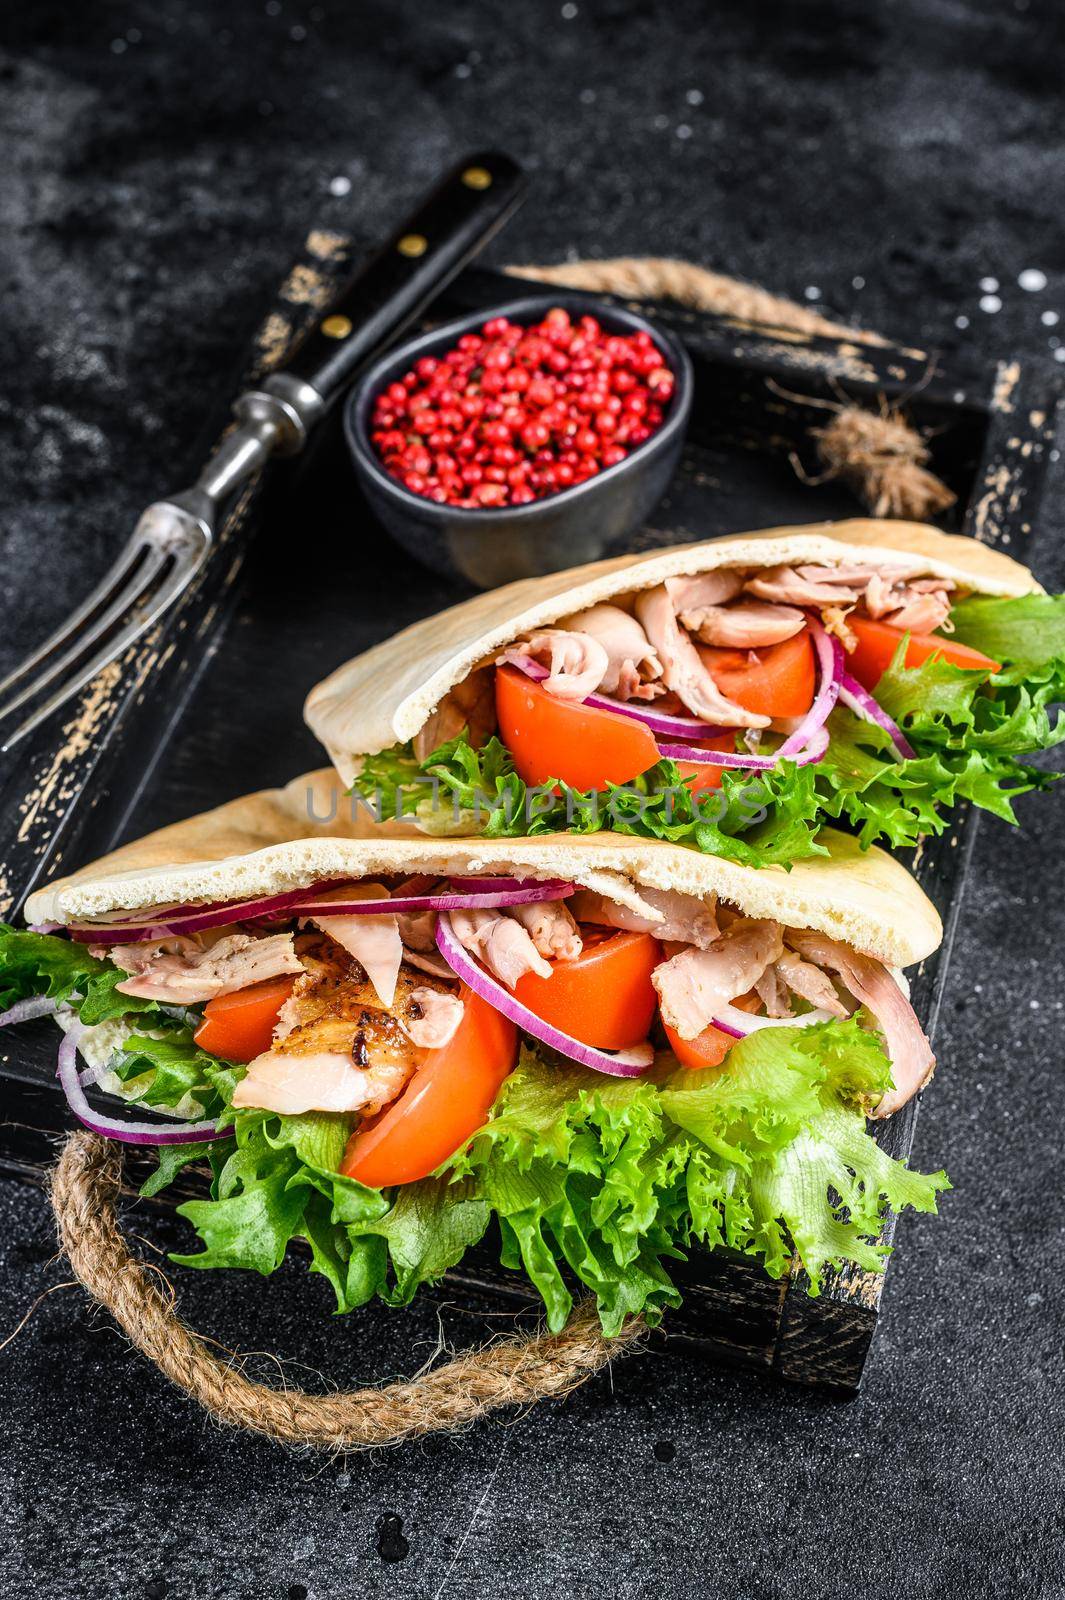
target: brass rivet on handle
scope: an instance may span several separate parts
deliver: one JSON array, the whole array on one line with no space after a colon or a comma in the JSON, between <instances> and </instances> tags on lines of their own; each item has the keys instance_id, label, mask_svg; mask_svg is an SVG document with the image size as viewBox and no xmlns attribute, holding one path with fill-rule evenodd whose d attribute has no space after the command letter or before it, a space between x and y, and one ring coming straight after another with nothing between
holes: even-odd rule
<instances>
[{"instance_id":1,"label":"brass rivet on handle","mask_svg":"<svg viewBox=\"0 0 1065 1600\"><path fill-rule=\"evenodd\" d=\"M398 241L397 248L398 252L407 258L417 258L424 254L428 247L428 240L420 234L409 234L404 236Z\"/></svg>"},{"instance_id":2,"label":"brass rivet on handle","mask_svg":"<svg viewBox=\"0 0 1065 1600\"><path fill-rule=\"evenodd\" d=\"M350 319L343 315L332 315L324 320L321 326L321 330L324 335L333 339L344 339L351 333L353 325Z\"/></svg>"},{"instance_id":3,"label":"brass rivet on handle","mask_svg":"<svg viewBox=\"0 0 1065 1600\"><path fill-rule=\"evenodd\" d=\"M486 169L480 166L471 166L462 173L461 180L466 186L474 190L483 191L490 187L493 181L491 173Z\"/></svg>"}]
</instances>

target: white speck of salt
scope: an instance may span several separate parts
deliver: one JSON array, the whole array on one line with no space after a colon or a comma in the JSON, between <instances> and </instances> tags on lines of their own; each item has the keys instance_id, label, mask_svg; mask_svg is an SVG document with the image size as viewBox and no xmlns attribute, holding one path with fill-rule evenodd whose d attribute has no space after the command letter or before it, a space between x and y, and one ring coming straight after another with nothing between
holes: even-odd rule
<instances>
[{"instance_id":1,"label":"white speck of salt","mask_svg":"<svg viewBox=\"0 0 1065 1600\"><path fill-rule=\"evenodd\" d=\"M1059 362L1065 362L1065 347L1060 347L1054 351L1054 359Z\"/></svg>"},{"instance_id":2,"label":"white speck of salt","mask_svg":"<svg viewBox=\"0 0 1065 1600\"><path fill-rule=\"evenodd\" d=\"M121 38L117 38L111 41L110 48L113 54L119 55L124 54L128 47L126 39Z\"/></svg>"},{"instance_id":3,"label":"white speck of salt","mask_svg":"<svg viewBox=\"0 0 1065 1600\"><path fill-rule=\"evenodd\" d=\"M685 99L690 106L697 107L703 104L704 100L704 95L702 91L698 89L689 89L686 94Z\"/></svg>"},{"instance_id":4,"label":"white speck of salt","mask_svg":"<svg viewBox=\"0 0 1065 1600\"><path fill-rule=\"evenodd\" d=\"M1054 310L1048 309L1041 313L1040 320L1043 325L1049 327L1054 327L1059 323L1060 317L1058 312Z\"/></svg>"},{"instance_id":5,"label":"white speck of salt","mask_svg":"<svg viewBox=\"0 0 1065 1600\"><path fill-rule=\"evenodd\" d=\"M653 119L653 127L657 130L663 130L669 126L669 118L663 114L658 114Z\"/></svg>"},{"instance_id":6,"label":"white speck of salt","mask_svg":"<svg viewBox=\"0 0 1065 1600\"><path fill-rule=\"evenodd\" d=\"M350 193L352 186L351 179L344 175L337 175L330 180L328 187L331 195L339 197L345 196Z\"/></svg>"},{"instance_id":7,"label":"white speck of salt","mask_svg":"<svg viewBox=\"0 0 1065 1600\"><path fill-rule=\"evenodd\" d=\"M1032 1010L1038 1010L1040 1007L1040 1002L1036 999L1031 999L1029 1002L1029 1008Z\"/></svg>"},{"instance_id":8,"label":"white speck of salt","mask_svg":"<svg viewBox=\"0 0 1065 1600\"><path fill-rule=\"evenodd\" d=\"M468 62L463 62L456 65L454 69L454 76L460 79L466 79L470 77L472 73L472 68Z\"/></svg>"},{"instance_id":9,"label":"white speck of salt","mask_svg":"<svg viewBox=\"0 0 1065 1600\"><path fill-rule=\"evenodd\" d=\"M856 290L864 289L866 281L864 277L860 275L857 275L852 278L852 287Z\"/></svg>"},{"instance_id":10,"label":"white speck of salt","mask_svg":"<svg viewBox=\"0 0 1065 1600\"><path fill-rule=\"evenodd\" d=\"M578 14L578 6L571 1L573 0L568 0L568 3L562 5L561 10L561 15L564 20L572 20L576 18Z\"/></svg>"},{"instance_id":11,"label":"white speck of salt","mask_svg":"<svg viewBox=\"0 0 1065 1600\"><path fill-rule=\"evenodd\" d=\"M991 276L983 277L979 282L979 288L986 293L995 293L999 288L999 281L995 278Z\"/></svg>"},{"instance_id":12,"label":"white speck of salt","mask_svg":"<svg viewBox=\"0 0 1065 1600\"><path fill-rule=\"evenodd\" d=\"M1040 292L1047 287L1047 276L1041 269L1029 268L1021 271L1017 279L1018 286L1029 292Z\"/></svg>"},{"instance_id":13,"label":"white speck of salt","mask_svg":"<svg viewBox=\"0 0 1065 1600\"><path fill-rule=\"evenodd\" d=\"M690 126L686 124L679 124L675 130L677 139L686 140L690 138L692 134L692 130Z\"/></svg>"},{"instance_id":14,"label":"white speck of salt","mask_svg":"<svg viewBox=\"0 0 1065 1600\"><path fill-rule=\"evenodd\" d=\"M987 293L981 296L979 303L981 310L989 314L994 314L1001 310L1002 306L1002 300L995 294L991 293Z\"/></svg>"},{"instance_id":15,"label":"white speck of salt","mask_svg":"<svg viewBox=\"0 0 1065 1600\"><path fill-rule=\"evenodd\" d=\"M821 299L821 289L813 285L805 286L804 293L804 297L810 301L817 301Z\"/></svg>"},{"instance_id":16,"label":"white speck of salt","mask_svg":"<svg viewBox=\"0 0 1065 1600\"><path fill-rule=\"evenodd\" d=\"M966 315L962 314L955 317L955 326L959 329L963 330L969 327L970 323L970 319Z\"/></svg>"}]
</instances>

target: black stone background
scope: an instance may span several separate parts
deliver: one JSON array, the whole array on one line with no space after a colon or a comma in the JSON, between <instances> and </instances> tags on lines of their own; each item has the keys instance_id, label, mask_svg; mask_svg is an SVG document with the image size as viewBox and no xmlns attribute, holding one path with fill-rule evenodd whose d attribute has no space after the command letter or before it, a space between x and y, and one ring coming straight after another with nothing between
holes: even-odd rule
<instances>
[{"instance_id":1,"label":"black stone background","mask_svg":"<svg viewBox=\"0 0 1065 1600\"><path fill-rule=\"evenodd\" d=\"M0 400L0 670L57 620L113 555L136 509L171 481L250 326L312 221L337 224L368 245L466 147L496 141L535 170L535 195L490 255L495 262L659 251L699 259L900 337L997 355L1062 353L1044 312L1065 311L1061 112L1062 9L1051 0L903 0L871 5L605 0L494 6L486 0L181 4L176 0L14 4L0 18L0 293L4 378ZM218 1430L168 1388L69 1287L58 1289L0 1354L5 1425L0 1432L0 1593L68 1597L572 1596L1017 1596L1061 1600L1063 1471L1061 1062L1064 791L1021 804L1025 834L983 823L939 1043L945 1065L923 1109L914 1160L948 1167L956 1186L939 1217L906 1220L865 1388L846 1405L668 1355L629 1360L564 1403L450 1440L336 1461L298 1457ZM348 1384L410 1369L434 1349L437 1308L331 1320L324 1287L296 1267L265 1284L235 1275L179 1275L182 1304L193 1323L231 1345L274 1352ZM64 1282L43 1197L10 1181L0 1184L0 1337L13 1328L38 1292ZM314 748L293 729L271 775L284 779ZM481 1327L452 1307L440 1315L443 1336L461 1345ZM156 1247L175 1245L180 1229L147 1216L135 1223ZM1044 541L1040 575L1061 588L1065 559ZM999 279L1001 310L980 310L982 278ZM1047 273L1046 290L1026 293L1016 280L1029 267Z\"/></svg>"}]
</instances>

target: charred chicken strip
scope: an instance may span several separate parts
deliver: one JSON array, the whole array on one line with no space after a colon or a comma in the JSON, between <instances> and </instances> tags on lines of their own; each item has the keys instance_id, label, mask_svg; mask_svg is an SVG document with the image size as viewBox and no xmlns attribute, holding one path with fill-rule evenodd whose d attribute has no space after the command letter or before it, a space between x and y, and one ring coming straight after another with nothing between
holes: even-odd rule
<instances>
[{"instance_id":1,"label":"charred chicken strip","mask_svg":"<svg viewBox=\"0 0 1065 1600\"><path fill-rule=\"evenodd\" d=\"M395 1098L419 1064L421 1050L452 1037L461 1017L461 1003L450 987L403 968L398 977L391 1009L383 1007L374 988L359 965L329 939L303 941L301 955L303 970L282 1010L271 1049L253 1060L234 1095L234 1106L254 1106L288 1116L314 1110L372 1113Z\"/></svg>"}]
</instances>

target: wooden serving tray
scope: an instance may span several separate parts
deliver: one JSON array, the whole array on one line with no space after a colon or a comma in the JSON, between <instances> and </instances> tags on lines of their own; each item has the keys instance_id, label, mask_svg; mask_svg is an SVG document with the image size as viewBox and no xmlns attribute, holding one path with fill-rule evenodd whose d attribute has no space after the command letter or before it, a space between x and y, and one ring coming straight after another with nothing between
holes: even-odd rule
<instances>
[{"instance_id":1,"label":"wooden serving tray","mask_svg":"<svg viewBox=\"0 0 1065 1600\"><path fill-rule=\"evenodd\" d=\"M13 916L32 887L155 827L323 763L324 756L302 724L300 710L307 689L343 659L469 592L414 565L387 537L361 502L335 418L296 468L280 466L245 493L227 518L211 556L176 610L91 685L63 729L46 728L0 772L0 915ZM686 343L695 366L696 394L689 439L672 490L631 546L645 549L758 527L861 514L862 509L840 484L810 485L796 476L793 454L816 476L810 428L825 423L824 401L900 402L929 437L934 469L959 496L943 525L1026 557L1054 435L1060 376L1046 364L966 368L919 350L812 337L661 305L651 312ZM664 1335L712 1358L847 1393L858 1388L884 1290L884 1277L853 1268L831 1278L820 1298L810 1299L801 1269L775 1283L750 1259L696 1250L678 1273L685 1304L668 1318ZM55 1026L44 1022L3 1036L0 1048L0 1169L40 1181L70 1116L55 1080ZM912 976L914 1005L933 1039L961 889L978 819L962 805L946 835L926 842L907 862L944 917L942 949ZM238 385L277 362L345 270L347 241L318 230L259 327ZM469 1256L441 1291L476 1304L522 1306L535 1298L524 1281L500 1268L487 1247ZM513 298L516 282L498 273L470 269L436 302L433 322ZM893 1156L909 1156L918 1110L916 1100L877 1130ZM132 1156L128 1175L136 1182L141 1157Z\"/></svg>"}]
</instances>

